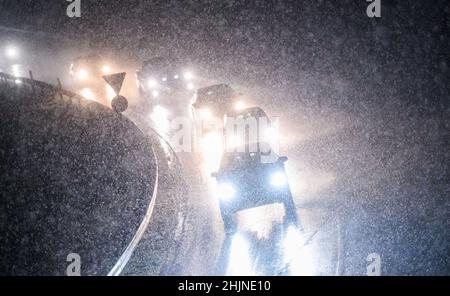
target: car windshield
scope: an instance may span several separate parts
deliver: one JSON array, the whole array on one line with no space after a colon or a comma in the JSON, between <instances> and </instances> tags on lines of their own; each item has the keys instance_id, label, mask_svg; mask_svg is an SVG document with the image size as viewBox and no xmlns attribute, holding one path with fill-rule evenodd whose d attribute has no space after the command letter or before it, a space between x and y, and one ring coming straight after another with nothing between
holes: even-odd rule
<instances>
[{"instance_id":1,"label":"car windshield","mask_svg":"<svg viewBox=\"0 0 450 296\"><path fill-rule=\"evenodd\" d=\"M221 168L225 170L231 170L243 168L250 166L252 166L258 164L260 159L260 154L256 152L226 152L223 157L221 164Z\"/></svg>"},{"instance_id":2,"label":"car windshield","mask_svg":"<svg viewBox=\"0 0 450 296\"><path fill-rule=\"evenodd\" d=\"M214 86L198 90L197 93L196 98L197 96L197 102L202 103L211 103L228 99L234 96L234 91L230 86L226 85L216 85L218 86Z\"/></svg>"},{"instance_id":3,"label":"car windshield","mask_svg":"<svg viewBox=\"0 0 450 296\"><path fill-rule=\"evenodd\" d=\"M230 169L236 169L243 168L256 165L267 164L271 164L275 163L279 159L279 155L272 149L268 143L264 142L257 143L253 142L247 144L247 145L229 149L229 151L224 153L221 164L221 168L225 170Z\"/></svg>"}]
</instances>

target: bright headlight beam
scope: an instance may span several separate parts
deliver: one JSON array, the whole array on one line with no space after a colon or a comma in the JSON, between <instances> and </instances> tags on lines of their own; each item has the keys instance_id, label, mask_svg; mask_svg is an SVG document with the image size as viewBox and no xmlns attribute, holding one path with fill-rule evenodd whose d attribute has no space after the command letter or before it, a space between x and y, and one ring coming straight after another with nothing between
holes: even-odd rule
<instances>
[{"instance_id":1,"label":"bright headlight beam","mask_svg":"<svg viewBox=\"0 0 450 296\"><path fill-rule=\"evenodd\" d=\"M245 107L245 106L244 102L240 101L238 101L235 105L235 109L239 111L239 110L243 110Z\"/></svg>"},{"instance_id":2,"label":"bright headlight beam","mask_svg":"<svg viewBox=\"0 0 450 296\"><path fill-rule=\"evenodd\" d=\"M154 107L153 111L150 116L151 119L157 130L161 133L165 133L169 131L170 125L169 118L168 120L169 112L169 111L165 108L159 105L158 105Z\"/></svg>"},{"instance_id":3,"label":"bright headlight beam","mask_svg":"<svg viewBox=\"0 0 450 296\"><path fill-rule=\"evenodd\" d=\"M111 67L107 65L104 65L102 68L103 75L104 74L110 74L111 72Z\"/></svg>"},{"instance_id":4,"label":"bright headlight beam","mask_svg":"<svg viewBox=\"0 0 450 296\"><path fill-rule=\"evenodd\" d=\"M110 85L106 85L106 89L107 97L109 101L112 101L116 95L115 91L113 89Z\"/></svg>"},{"instance_id":5,"label":"bright headlight beam","mask_svg":"<svg viewBox=\"0 0 450 296\"><path fill-rule=\"evenodd\" d=\"M147 85L148 83L148 87L153 88L154 88L158 85L157 81L153 79L149 79Z\"/></svg>"},{"instance_id":6,"label":"bright headlight beam","mask_svg":"<svg viewBox=\"0 0 450 296\"><path fill-rule=\"evenodd\" d=\"M204 109L199 110L199 114L201 119L206 120L208 120L212 118L212 114L210 110L206 108L202 108Z\"/></svg>"},{"instance_id":7,"label":"bright headlight beam","mask_svg":"<svg viewBox=\"0 0 450 296\"><path fill-rule=\"evenodd\" d=\"M11 59L17 58L19 54L19 50L16 47L12 46L8 46L5 51L7 57Z\"/></svg>"},{"instance_id":8,"label":"bright headlight beam","mask_svg":"<svg viewBox=\"0 0 450 296\"><path fill-rule=\"evenodd\" d=\"M218 194L220 199L224 201L227 201L232 199L235 197L236 191L234 187L231 183L228 182L218 183Z\"/></svg>"},{"instance_id":9,"label":"bright headlight beam","mask_svg":"<svg viewBox=\"0 0 450 296\"><path fill-rule=\"evenodd\" d=\"M13 76L18 77L22 76L21 73L22 72L21 69L21 65L17 64L15 64L11 66L12 70L12 72Z\"/></svg>"},{"instance_id":10,"label":"bright headlight beam","mask_svg":"<svg viewBox=\"0 0 450 296\"><path fill-rule=\"evenodd\" d=\"M192 73L188 71L189 72L185 72L184 75L184 79L189 80L191 80L193 78L193 74Z\"/></svg>"},{"instance_id":11,"label":"bright headlight beam","mask_svg":"<svg viewBox=\"0 0 450 296\"><path fill-rule=\"evenodd\" d=\"M81 95L85 98L89 100L94 100L95 98L94 94L90 88L85 88L81 91Z\"/></svg>"},{"instance_id":12,"label":"bright headlight beam","mask_svg":"<svg viewBox=\"0 0 450 296\"><path fill-rule=\"evenodd\" d=\"M80 80L85 80L87 79L89 75L87 70L83 69L80 69L76 74L76 78Z\"/></svg>"},{"instance_id":13,"label":"bright headlight beam","mask_svg":"<svg viewBox=\"0 0 450 296\"><path fill-rule=\"evenodd\" d=\"M273 173L270 178L270 184L275 187L282 187L286 186L287 182L287 178L284 172L280 171Z\"/></svg>"}]
</instances>

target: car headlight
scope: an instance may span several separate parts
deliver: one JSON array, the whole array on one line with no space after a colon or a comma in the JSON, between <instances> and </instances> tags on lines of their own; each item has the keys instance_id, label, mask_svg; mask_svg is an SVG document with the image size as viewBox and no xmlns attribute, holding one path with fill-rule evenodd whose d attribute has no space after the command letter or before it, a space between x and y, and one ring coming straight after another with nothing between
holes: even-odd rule
<instances>
[{"instance_id":1,"label":"car headlight","mask_svg":"<svg viewBox=\"0 0 450 296\"><path fill-rule=\"evenodd\" d=\"M158 84L156 80L153 79L149 79L147 83L148 87L152 89L156 87L157 87Z\"/></svg>"},{"instance_id":2,"label":"car headlight","mask_svg":"<svg viewBox=\"0 0 450 296\"><path fill-rule=\"evenodd\" d=\"M185 72L183 76L184 76L184 79L189 81L189 80L193 79L193 74L191 72L187 71L188 72Z\"/></svg>"},{"instance_id":3,"label":"car headlight","mask_svg":"<svg viewBox=\"0 0 450 296\"><path fill-rule=\"evenodd\" d=\"M275 187L279 188L284 187L287 185L288 181L285 173L281 171L279 171L272 173L272 175L270 177L270 184Z\"/></svg>"},{"instance_id":4,"label":"car headlight","mask_svg":"<svg viewBox=\"0 0 450 296\"><path fill-rule=\"evenodd\" d=\"M10 46L6 48L6 54L8 58L13 59L18 57L19 55L19 51L16 47L12 46Z\"/></svg>"},{"instance_id":5,"label":"car headlight","mask_svg":"<svg viewBox=\"0 0 450 296\"><path fill-rule=\"evenodd\" d=\"M200 118L203 120L208 120L212 118L212 115L211 111L207 108L202 108L204 109L200 109L199 112Z\"/></svg>"},{"instance_id":6,"label":"car headlight","mask_svg":"<svg viewBox=\"0 0 450 296\"><path fill-rule=\"evenodd\" d=\"M223 182L218 184L218 195L220 199L224 201L228 201L234 198L236 194L236 191L234 187L231 183L227 182Z\"/></svg>"},{"instance_id":7,"label":"car headlight","mask_svg":"<svg viewBox=\"0 0 450 296\"><path fill-rule=\"evenodd\" d=\"M77 71L76 75L76 79L81 80L83 81L88 79L89 75L88 71L84 69L79 69L81 70Z\"/></svg>"},{"instance_id":8,"label":"car headlight","mask_svg":"<svg viewBox=\"0 0 450 296\"><path fill-rule=\"evenodd\" d=\"M106 75L111 73L111 67L108 65L104 65L102 68L102 70L103 74L104 74Z\"/></svg>"},{"instance_id":9,"label":"car headlight","mask_svg":"<svg viewBox=\"0 0 450 296\"><path fill-rule=\"evenodd\" d=\"M106 85L106 91L107 97L111 102L115 96L116 98L116 94L114 90L110 85Z\"/></svg>"},{"instance_id":10,"label":"car headlight","mask_svg":"<svg viewBox=\"0 0 450 296\"><path fill-rule=\"evenodd\" d=\"M245 107L245 103L241 101L237 101L239 102L236 102L234 108L235 106L235 110L239 111L244 109Z\"/></svg>"},{"instance_id":11,"label":"car headlight","mask_svg":"<svg viewBox=\"0 0 450 296\"><path fill-rule=\"evenodd\" d=\"M89 100L94 100L95 98L95 96L93 92L90 88L84 88L83 90L82 88L81 94L83 97Z\"/></svg>"}]
</instances>

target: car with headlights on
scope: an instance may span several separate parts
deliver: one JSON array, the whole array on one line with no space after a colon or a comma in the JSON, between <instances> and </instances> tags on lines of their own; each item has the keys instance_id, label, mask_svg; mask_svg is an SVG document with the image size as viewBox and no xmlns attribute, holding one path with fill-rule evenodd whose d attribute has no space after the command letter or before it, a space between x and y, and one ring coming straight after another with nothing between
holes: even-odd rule
<instances>
[{"instance_id":1,"label":"car with headlights on","mask_svg":"<svg viewBox=\"0 0 450 296\"><path fill-rule=\"evenodd\" d=\"M224 116L229 112L235 109L239 109L243 107L243 103L241 99L241 94L236 91L229 84L216 84L201 88L196 90L191 100L192 114L193 119L196 125L202 125L203 130L211 130L215 127L219 127L223 126Z\"/></svg>"},{"instance_id":2,"label":"car with headlights on","mask_svg":"<svg viewBox=\"0 0 450 296\"><path fill-rule=\"evenodd\" d=\"M270 153L264 150L268 145L255 152L250 152L249 148L242 147L230 152L224 152L221 161L219 170L211 175L216 179L220 210L224 225L225 231L229 233L235 230L234 214L242 210L275 203L281 203L284 205L286 221L297 223L297 215L284 164L288 158L284 156L280 157L272 153L270 157L266 158Z\"/></svg>"},{"instance_id":3,"label":"car with headlights on","mask_svg":"<svg viewBox=\"0 0 450 296\"><path fill-rule=\"evenodd\" d=\"M156 57L151 59L144 61L140 69L136 70L136 83L141 96L148 98L154 101L169 100L176 101L180 96L184 99L187 98L187 103L194 90L195 84L195 78L188 66L184 66L177 58L171 57Z\"/></svg>"},{"instance_id":4,"label":"car with headlights on","mask_svg":"<svg viewBox=\"0 0 450 296\"><path fill-rule=\"evenodd\" d=\"M271 148L277 147L279 138L278 129L278 120L272 120L262 108L258 106L248 107L241 109L233 109L228 112L224 118L224 134L225 144L227 148L235 146L242 146L247 138L248 142L268 144Z\"/></svg>"},{"instance_id":5,"label":"car with headlights on","mask_svg":"<svg viewBox=\"0 0 450 296\"><path fill-rule=\"evenodd\" d=\"M75 91L87 99L96 101L106 105L110 104L111 99L115 97L114 90L104 81L103 76L113 73L113 69L111 64L107 62L105 58L98 54L87 55L78 57L73 60L70 66L70 73Z\"/></svg>"},{"instance_id":6,"label":"car with headlights on","mask_svg":"<svg viewBox=\"0 0 450 296\"><path fill-rule=\"evenodd\" d=\"M136 82L141 99L141 108L150 114L150 117L153 123L153 127L160 133L166 135L174 132L171 125L173 119L180 117L189 117L190 99L194 91L194 87L198 80L193 73L191 68L183 63L175 57L161 56L144 61L140 69L135 72Z\"/></svg>"},{"instance_id":7,"label":"car with headlights on","mask_svg":"<svg viewBox=\"0 0 450 296\"><path fill-rule=\"evenodd\" d=\"M98 54L87 55L78 57L73 60L70 66L70 74L75 91L87 99L96 101L105 105L109 105L111 100L115 95L114 90L103 80L103 76L113 73L113 69L111 64L107 62L105 58Z\"/></svg>"}]
</instances>

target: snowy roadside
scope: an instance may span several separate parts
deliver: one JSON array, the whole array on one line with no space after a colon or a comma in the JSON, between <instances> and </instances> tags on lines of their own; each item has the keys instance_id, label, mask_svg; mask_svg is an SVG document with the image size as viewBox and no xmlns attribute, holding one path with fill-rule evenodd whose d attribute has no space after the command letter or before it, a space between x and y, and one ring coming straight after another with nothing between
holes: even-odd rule
<instances>
[{"instance_id":1,"label":"snowy roadside","mask_svg":"<svg viewBox=\"0 0 450 296\"><path fill-rule=\"evenodd\" d=\"M0 178L2 190L1 216L2 254L18 254L14 256L3 256L0 274L31 275L65 275L67 266L67 255L74 253L81 257L81 275L107 275L135 233L148 207L153 189L155 161L151 153L151 147L134 124L125 118L98 104L75 97L59 96L50 85L43 90L38 83L33 90L24 79L21 85L11 88L4 83L0 84L1 130L2 143L0 153L2 160L2 173Z\"/></svg>"}]
</instances>

